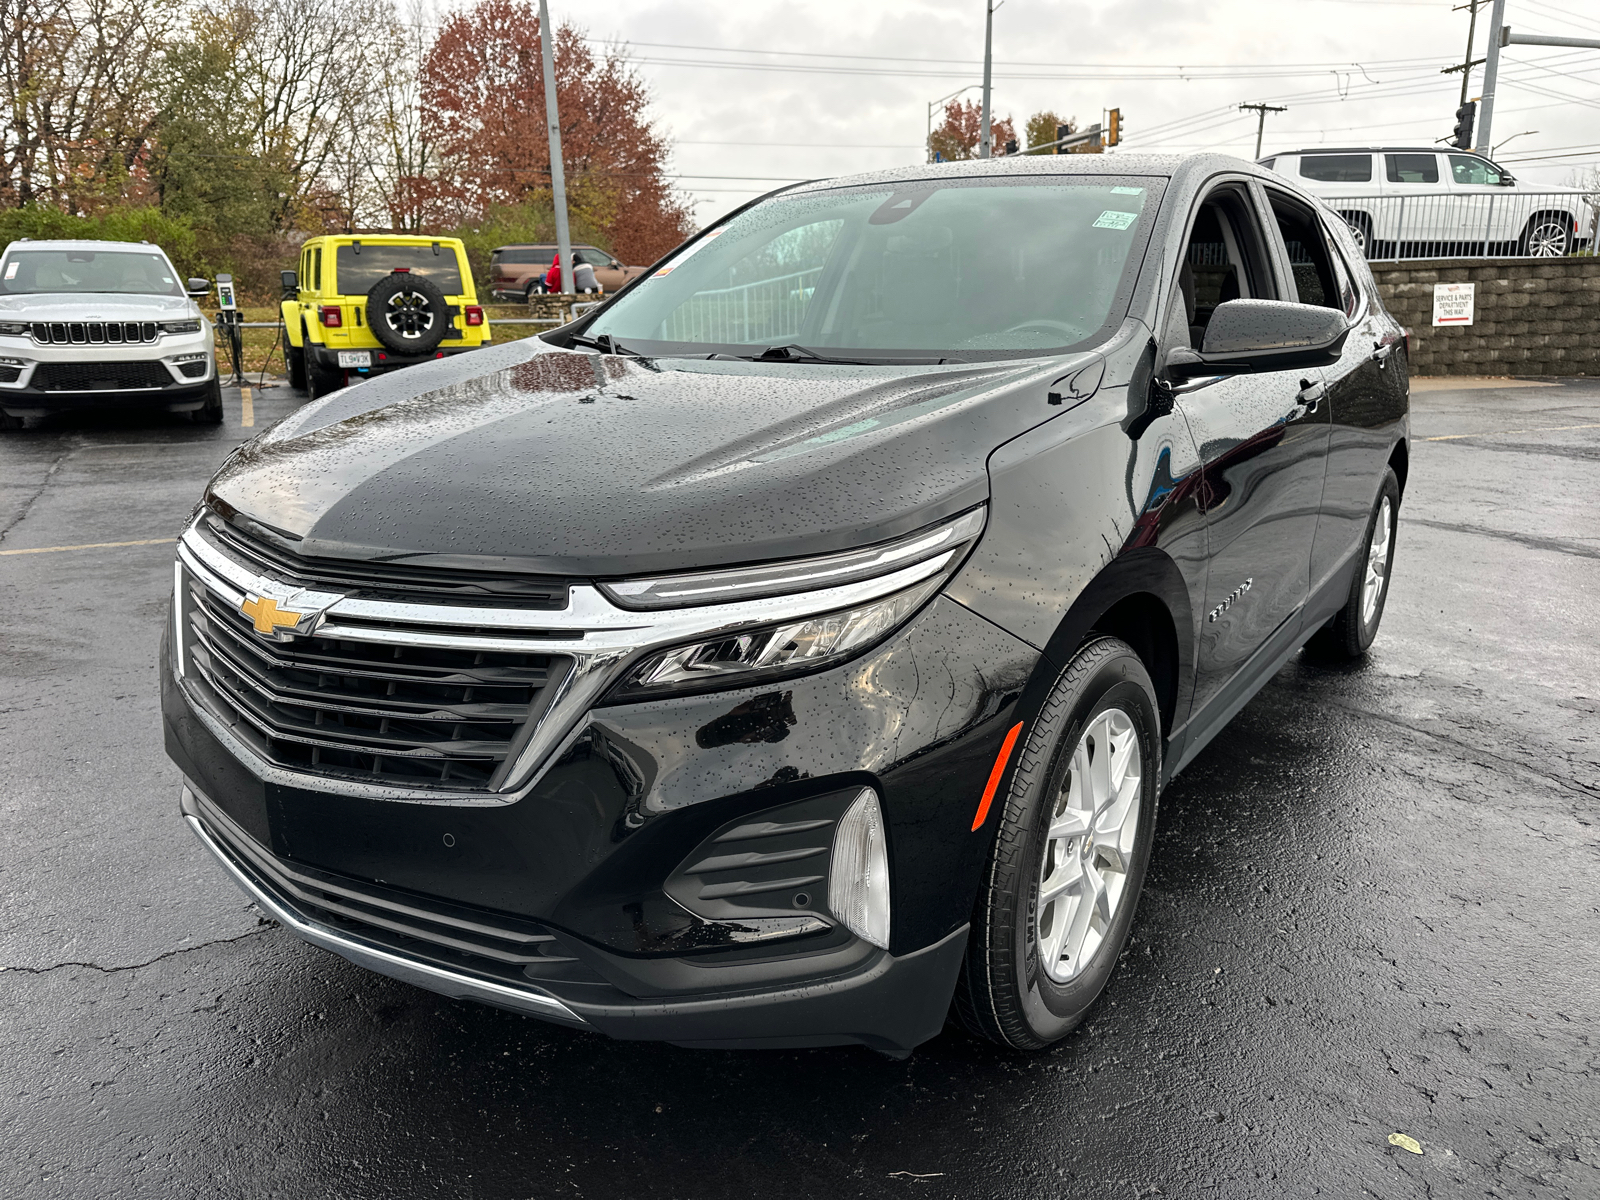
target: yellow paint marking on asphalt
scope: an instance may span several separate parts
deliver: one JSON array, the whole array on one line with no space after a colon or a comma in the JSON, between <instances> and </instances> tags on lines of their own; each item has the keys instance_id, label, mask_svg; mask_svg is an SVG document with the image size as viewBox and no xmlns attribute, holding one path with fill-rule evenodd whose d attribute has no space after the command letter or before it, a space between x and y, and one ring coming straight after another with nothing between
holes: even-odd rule
<instances>
[{"instance_id":1,"label":"yellow paint marking on asphalt","mask_svg":"<svg viewBox=\"0 0 1600 1200\"><path fill-rule=\"evenodd\" d=\"M174 543L177 539L173 537L116 542L57 546L40 548L0 550L0 556L20 555L80 550L153 545Z\"/></svg>"},{"instance_id":2,"label":"yellow paint marking on asphalt","mask_svg":"<svg viewBox=\"0 0 1600 1200\"><path fill-rule=\"evenodd\" d=\"M1535 434L1600 428L1600 422L1562 427L1542 427L1538 428L1478 433L1469 433L1428 437L1421 440L1430 442L1476 438Z\"/></svg>"},{"instance_id":3,"label":"yellow paint marking on asphalt","mask_svg":"<svg viewBox=\"0 0 1600 1200\"><path fill-rule=\"evenodd\" d=\"M1417 392L1494 389L1535 388L1559 387L1559 383L1544 380L1516 379L1509 377L1462 376L1413 376L1410 380L1411 391Z\"/></svg>"},{"instance_id":4,"label":"yellow paint marking on asphalt","mask_svg":"<svg viewBox=\"0 0 1600 1200\"><path fill-rule=\"evenodd\" d=\"M252 391L249 387L241 387L242 417L242 425L246 427L254 427Z\"/></svg>"}]
</instances>

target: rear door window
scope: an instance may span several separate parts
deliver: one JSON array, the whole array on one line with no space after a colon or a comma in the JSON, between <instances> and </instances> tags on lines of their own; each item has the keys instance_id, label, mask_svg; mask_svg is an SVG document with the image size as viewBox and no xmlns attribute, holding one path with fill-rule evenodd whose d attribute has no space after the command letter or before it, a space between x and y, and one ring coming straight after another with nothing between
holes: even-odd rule
<instances>
[{"instance_id":1,"label":"rear door window","mask_svg":"<svg viewBox=\"0 0 1600 1200\"><path fill-rule=\"evenodd\" d=\"M1410 184L1437 184L1440 178L1437 155L1429 153L1385 154L1387 181L1391 183Z\"/></svg>"},{"instance_id":2,"label":"rear door window","mask_svg":"<svg viewBox=\"0 0 1600 1200\"><path fill-rule=\"evenodd\" d=\"M1321 154L1317 155L1302 155L1299 170L1301 177L1317 181L1345 183L1368 182L1372 181L1372 156L1368 154Z\"/></svg>"},{"instance_id":3,"label":"rear door window","mask_svg":"<svg viewBox=\"0 0 1600 1200\"><path fill-rule=\"evenodd\" d=\"M454 248L441 245L368 245L346 244L336 248L336 279L339 295L364 295L377 283L397 268L405 268L413 274L431 280L448 296L463 295L462 277Z\"/></svg>"}]
</instances>

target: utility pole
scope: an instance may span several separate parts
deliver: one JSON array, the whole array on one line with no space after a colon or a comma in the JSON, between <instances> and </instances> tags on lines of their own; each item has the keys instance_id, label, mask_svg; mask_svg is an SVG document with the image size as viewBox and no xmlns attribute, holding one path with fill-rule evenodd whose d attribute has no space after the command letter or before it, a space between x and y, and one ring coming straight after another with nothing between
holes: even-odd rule
<instances>
[{"instance_id":1,"label":"utility pole","mask_svg":"<svg viewBox=\"0 0 1600 1200\"><path fill-rule=\"evenodd\" d=\"M560 259L562 293L569 295L574 292L572 251L567 209L554 64L554 31L549 21L547 0L539 0L540 34L542 49L546 117L548 130L558 254Z\"/></svg>"},{"instance_id":2,"label":"utility pole","mask_svg":"<svg viewBox=\"0 0 1600 1200\"><path fill-rule=\"evenodd\" d=\"M1287 106L1274 106L1263 103L1250 104L1246 103L1239 106L1240 111L1258 111L1258 132L1256 146L1255 159L1260 160L1264 133L1264 121L1268 112L1282 112L1287 111Z\"/></svg>"},{"instance_id":3,"label":"utility pole","mask_svg":"<svg viewBox=\"0 0 1600 1200\"><path fill-rule=\"evenodd\" d=\"M992 0L986 0L986 18L984 64L982 90L982 108L979 153L979 158L986 159L991 158L992 139L991 116L992 36L992 19L996 6Z\"/></svg>"},{"instance_id":4,"label":"utility pole","mask_svg":"<svg viewBox=\"0 0 1600 1200\"><path fill-rule=\"evenodd\" d=\"M1469 18L1469 32L1464 60L1460 69L1463 75L1461 90L1460 105L1465 107L1468 97L1471 68L1476 64L1472 57L1472 50L1475 38L1476 17L1479 0L1468 0Z\"/></svg>"},{"instance_id":5,"label":"utility pole","mask_svg":"<svg viewBox=\"0 0 1600 1200\"><path fill-rule=\"evenodd\" d=\"M1491 20L1477 130L1476 150L1479 154L1488 155L1491 149L1491 132L1504 20L1505 0L1492 0Z\"/></svg>"}]
</instances>

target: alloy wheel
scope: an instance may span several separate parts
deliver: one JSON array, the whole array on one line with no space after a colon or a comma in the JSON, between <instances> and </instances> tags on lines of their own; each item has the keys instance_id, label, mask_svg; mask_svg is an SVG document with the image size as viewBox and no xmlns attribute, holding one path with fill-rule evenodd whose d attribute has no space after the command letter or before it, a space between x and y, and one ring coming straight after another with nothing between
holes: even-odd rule
<instances>
[{"instance_id":1,"label":"alloy wheel","mask_svg":"<svg viewBox=\"0 0 1600 1200\"><path fill-rule=\"evenodd\" d=\"M431 329L435 320L435 314L427 296L417 291L399 291L387 301L384 319L389 328L402 337L411 340L422 339Z\"/></svg>"},{"instance_id":2,"label":"alloy wheel","mask_svg":"<svg viewBox=\"0 0 1600 1200\"><path fill-rule=\"evenodd\" d=\"M1538 224L1530 231L1527 240L1527 252L1530 256L1541 257L1562 257L1568 252L1569 230L1559 221L1546 221Z\"/></svg>"},{"instance_id":3,"label":"alloy wheel","mask_svg":"<svg viewBox=\"0 0 1600 1200\"><path fill-rule=\"evenodd\" d=\"M1392 506L1386 494L1382 499L1369 546L1362 596L1362 621L1364 625L1372 623L1383 593L1387 578L1390 542L1392 531Z\"/></svg>"},{"instance_id":4,"label":"alloy wheel","mask_svg":"<svg viewBox=\"0 0 1600 1200\"><path fill-rule=\"evenodd\" d=\"M1121 708L1109 708L1096 715L1081 735L1051 813L1039 875L1035 931L1043 970L1056 983L1068 983L1092 964L1124 900L1140 816L1143 760L1139 736L1133 720Z\"/></svg>"}]
</instances>

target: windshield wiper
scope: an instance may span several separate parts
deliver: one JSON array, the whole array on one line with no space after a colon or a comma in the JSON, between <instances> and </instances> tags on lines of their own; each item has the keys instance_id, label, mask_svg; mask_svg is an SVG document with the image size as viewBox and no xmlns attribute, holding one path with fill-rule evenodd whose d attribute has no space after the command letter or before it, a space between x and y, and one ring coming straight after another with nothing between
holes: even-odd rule
<instances>
[{"instance_id":1,"label":"windshield wiper","mask_svg":"<svg viewBox=\"0 0 1600 1200\"><path fill-rule=\"evenodd\" d=\"M639 352L624 347L609 334L600 334L592 338L584 335L572 334L569 338L569 342L598 350L605 354L616 355L629 355L637 357L642 357Z\"/></svg>"}]
</instances>

